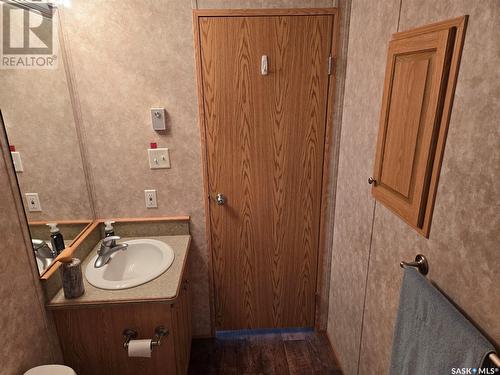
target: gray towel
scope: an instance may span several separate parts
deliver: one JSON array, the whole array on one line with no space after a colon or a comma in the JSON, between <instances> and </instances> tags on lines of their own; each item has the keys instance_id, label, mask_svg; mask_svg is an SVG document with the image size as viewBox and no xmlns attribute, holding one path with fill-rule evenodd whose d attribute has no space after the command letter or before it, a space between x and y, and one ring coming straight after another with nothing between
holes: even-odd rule
<instances>
[{"instance_id":1,"label":"gray towel","mask_svg":"<svg viewBox=\"0 0 500 375\"><path fill-rule=\"evenodd\" d=\"M493 345L453 306L451 302L430 283L427 279L414 269L410 267L404 271L392 350L390 371L390 375L444 375L463 372L454 372L453 369L471 368L470 373L475 374L477 370L471 370L481 367L483 361L488 354L495 351Z\"/></svg>"}]
</instances>

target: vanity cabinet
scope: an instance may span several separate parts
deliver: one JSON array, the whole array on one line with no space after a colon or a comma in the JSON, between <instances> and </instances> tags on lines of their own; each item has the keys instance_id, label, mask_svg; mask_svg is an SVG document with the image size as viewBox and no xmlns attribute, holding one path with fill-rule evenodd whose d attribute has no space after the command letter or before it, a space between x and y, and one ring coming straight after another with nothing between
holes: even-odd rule
<instances>
[{"instance_id":1,"label":"vanity cabinet","mask_svg":"<svg viewBox=\"0 0 500 375\"><path fill-rule=\"evenodd\" d=\"M130 374L187 374L191 344L191 324L189 286L185 280L181 286L177 297L172 301L130 301L122 303L105 304L97 306L83 306L53 309L54 318L63 353L65 364L71 367L80 375L119 374L123 375ZM128 357L124 344L123 332L127 327L138 331L138 339L146 339L153 338L157 326L163 326L169 331L168 335L162 338L160 346L154 347L150 358L132 358Z\"/></svg>"},{"instance_id":2,"label":"vanity cabinet","mask_svg":"<svg viewBox=\"0 0 500 375\"><path fill-rule=\"evenodd\" d=\"M398 215L421 234L429 236L430 224L454 93L467 18L463 17L395 34L389 44L378 139L374 170L374 175L368 180L373 185L372 192L376 199Z\"/></svg>"}]
</instances>

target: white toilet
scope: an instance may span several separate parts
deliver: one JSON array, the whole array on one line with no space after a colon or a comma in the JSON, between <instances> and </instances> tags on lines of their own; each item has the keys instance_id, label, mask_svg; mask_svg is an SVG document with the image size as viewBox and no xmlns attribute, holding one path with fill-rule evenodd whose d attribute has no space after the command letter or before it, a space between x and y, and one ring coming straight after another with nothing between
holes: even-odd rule
<instances>
[{"instance_id":1,"label":"white toilet","mask_svg":"<svg viewBox=\"0 0 500 375\"><path fill-rule=\"evenodd\" d=\"M75 371L69 367L62 365L42 365L31 369L24 373L24 375L76 375Z\"/></svg>"}]
</instances>

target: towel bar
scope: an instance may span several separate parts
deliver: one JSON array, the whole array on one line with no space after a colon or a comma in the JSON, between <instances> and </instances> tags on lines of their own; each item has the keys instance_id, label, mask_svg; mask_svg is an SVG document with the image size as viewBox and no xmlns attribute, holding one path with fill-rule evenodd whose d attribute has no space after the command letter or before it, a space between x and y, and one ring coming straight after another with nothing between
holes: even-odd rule
<instances>
[{"instance_id":1,"label":"towel bar","mask_svg":"<svg viewBox=\"0 0 500 375\"><path fill-rule=\"evenodd\" d=\"M428 262L425 256L421 254L418 254L415 258L415 262L409 262L401 261L399 265L403 268L410 267L414 267L418 269L421 274L426 275L427 275L429 269ZM498 368L500 368L500 357L495 353L490 353L489 358L494 365Z\"/></svg>"},{"instance_id":2,"label":"towel bar","mask_svg":"<svg viewBox=\"0 0 500 375\"><path fill-rule=\"evenodd\" d=\"M418 269L421 274L426 275L427 275L429 268L427 260L425 256L421 254L418 254L415 258L415 262L409 262L401 261L399 265L403 268L410 267L414 267Z\"/></svg>"},{"instance_id":3,"label":"towel bar","mask_svg":"<svg viewBox=\"0 0 500 375\"><path fill-rule=\"evenodd\" d=\"M495 353L490 353L489 356L489 358L494 365L498 368L500 368L500 360L499 356Z\"/></svg>"}]
</instances>

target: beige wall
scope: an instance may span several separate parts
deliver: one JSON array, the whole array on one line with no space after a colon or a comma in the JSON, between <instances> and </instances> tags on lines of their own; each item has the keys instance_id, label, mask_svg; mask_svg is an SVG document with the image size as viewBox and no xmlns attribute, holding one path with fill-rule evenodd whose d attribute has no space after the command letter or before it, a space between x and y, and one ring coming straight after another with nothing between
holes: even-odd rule
<instances>
[{"instance_id":1,"label":"beige wall","mask_svg":"<svg viewBox=\"0 0 500 375\"><path fill-rule=\"evenodd\" d=\"M383 2L353 1L352 8L341 142L333 250L328 333L333 343L346 374L387 374L402 273L398 262L403 259L410 260L419 252L428 256L430 267L429 277L485 331L496 344L500 344L500 300L494 296L500 275L499 245L500 241L500 186L497 181L500 177L500 135L498 123L500 88L500 43L500 3L494 0L478 2L460 1L402 0L393 0ZM384 207L373 200L367 180L372 172L384 74L387 43L391 33L465 14L470 16L435 208L430 238L424 239Z\"/></svg>"},{"instance_id":2,"label":"beige wall","mask_svg":"<svg viewBox=\"0 0 500 375\"><path fill-rule=\"evenodd\" d=\"M57 49L59 56L57 70L0 70L0 105L10 143L20 152L24 169L24 172L17 174L22 192L38 193L43 212L27 212L28 220L49 220L92 219L92 214L85 179L66 76L61 46ZM27 202L23 194L23 203Z\"/></svg>"},{"instance_id":3,"label":"beige wall","mask_svg":"<svg viewBox=\"0 0 500 375\"><path fill-rule=\"evenodd\" d=\"M61 355L54 328L51 324L51 319L45 311L42 292L31 248L27 249L25 239L29 241L29 235L26 227L22 224L18 215L18 209L22 210L21 206L16 204L19 198L17 190L12 190L11 183L15 185L13 172L9 173L3 157L4 153L0 150L0 226L1 239L0 244L0 251L2 258L0 265L0 329L3 339L2 347L0 351L0 373L7 375L16 375L24 373L28 369L38 365L57 362L61 361ZM3 149L5 145L0 141Z\"/></svg>"},{"instance_id":4,"label":"beige wall","mask_svg":"<svg viewBox=\"0 0 500 375\"><path fill-rule=\"evenodd\" d=\"M102 2L73 0L70 7L62 11L62 28L67 38L67 47L75 84L73 88L77 93L86 140L89 165L94 188L97 217L136 217L187 214L191 216L193 244L190 268L194 295L194 334L199 335L210 334L209 290L202 175L196 94L191 7L244 7L333 6L333 0L311 1L219 1L201 0L192 2L175 0L138 2L134 0L119 0ZM149 170L146 150L152 141L169 148L172 168L167 170ZM154 106L165 106L169 116L168 129L165 133L156 133L151 129L149 109ZM159 209L145 209L144 204L144 189L157 189Z\"/></svg>"}]
</instances>

